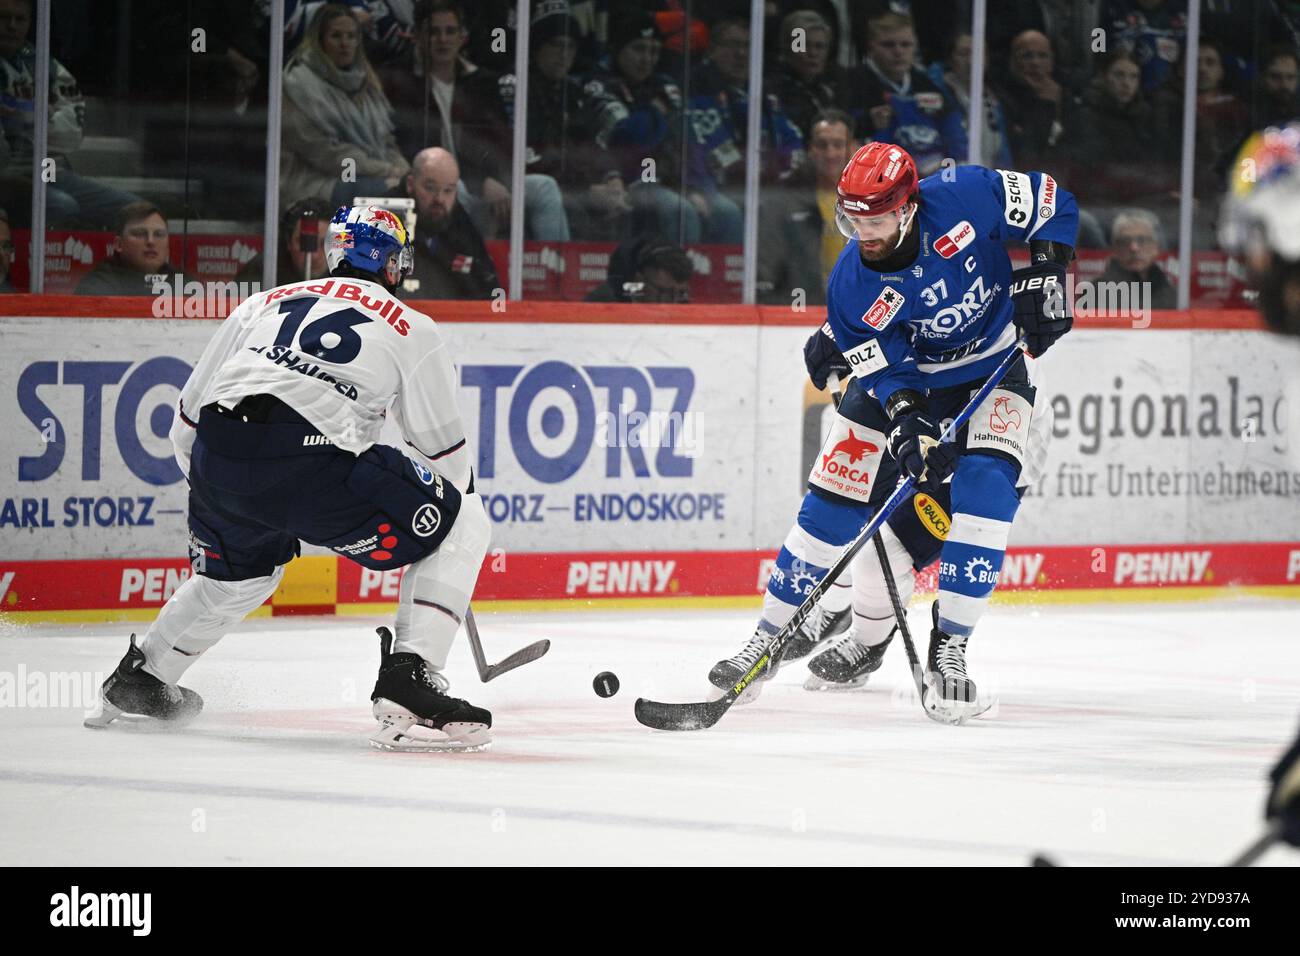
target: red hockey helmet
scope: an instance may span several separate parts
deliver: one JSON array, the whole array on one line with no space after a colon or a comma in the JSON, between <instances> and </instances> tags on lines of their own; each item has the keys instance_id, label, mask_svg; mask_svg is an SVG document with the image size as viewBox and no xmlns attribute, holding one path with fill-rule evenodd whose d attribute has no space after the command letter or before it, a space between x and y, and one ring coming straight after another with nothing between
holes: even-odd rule
<instances>
[{"instance_id":1,"label":"red hockey helmet","mask_svg":"<svg viewBox=\"0 0 1300 956\"><path fill-rule=\"evenodd\" d=\"M913 158L903 148L889 143L873 142L859 148L843 170L838 184L837 223L842 233L849 238L855 238L857 234L848 218L857 217L878 217L897 210L916 196L919 177Z\"/></svg>"}]
</instances>

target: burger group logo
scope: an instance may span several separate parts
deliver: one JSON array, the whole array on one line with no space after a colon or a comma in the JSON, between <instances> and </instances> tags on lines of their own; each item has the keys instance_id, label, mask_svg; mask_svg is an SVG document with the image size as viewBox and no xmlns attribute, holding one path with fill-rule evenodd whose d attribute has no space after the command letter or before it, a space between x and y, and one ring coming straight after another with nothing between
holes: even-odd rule
<instances>
[{"instance_id":1,"label":"burger group logo","mask_svg":"<svg viewBox=\"0 0 1300 956\"><path fill-rule=\"evenodd\" d=\"M998 576L997 572L993 570L992 561L979 555L968 560L965 565L964 572L967 580L973 584L985 584L996 585Z\"/></svg>"}]
</instances>

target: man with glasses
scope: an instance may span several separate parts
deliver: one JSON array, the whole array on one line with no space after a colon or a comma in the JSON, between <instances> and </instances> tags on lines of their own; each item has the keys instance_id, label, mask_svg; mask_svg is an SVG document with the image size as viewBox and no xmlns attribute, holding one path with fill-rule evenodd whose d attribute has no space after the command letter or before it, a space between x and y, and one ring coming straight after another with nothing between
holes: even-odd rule
<instances>
[{"instance_id":1,"label":"man with glasses","mask_svg":"<svg viewBox=\"0 0 1300 956\"><path fill-rule=\"evenodd\" d=\"M168 225L159 208L152 203L141 201L127 204L118 212L113 255L100 263L82 279L75 290L78 295L122 295L151 296L155 294L153 276L169 276L175 271L168 261L169 247Z\"/></svg>"},{"instance_id":2,"label":"man with glasses","mask_svg":"<svg viewBox=\"0 0 1300 956\"><path fill-rule=\"evenodd\" d=\"M414 9L415 40L411 62L392 63L378 70L385 92L394 107L398 143L404 155L411 156L431 146L443 147L455 157L463 174L457 198L484 237L492 238L508 234L513 201L508 185L510 178L512 131L503 100L505 86L513 93L513 80L474 64L463 54L469 39L464 10L458 0L419 0ZM553 177L529 174L524 181L524 210L527 238L543 241L568 241L569 227L559 186Z\"/></svg>"},{"instance_id":3,"label":"man with glasses","mask_svg":"<svg viewBox=\"0 0 1300 956\"><path fill-rule=\"evenodd\" d=\"M1111 231L1112 254L1096 284L1109 283L1141 284L1141 302L1147 307L1157 309L1176 309L1176 289L1157 262L1163 251L1159 219L1152 213L1144 209L1130 208L1121 210L1116 216Z\"/></svg>"},{"instance_id":4,"label":"man with glasses","mask_svg":"<svg viewBox=\"0 0 1300 956\"><path fill-rule=\"evenodd\" d=\"M684 303L690 302L689 283L694 271L691 262L683 249L670 241L657 237L643 237L623 243L611 256L606 281L588 293L584 301L599 302Z\"/></svg>"}]
</instances>

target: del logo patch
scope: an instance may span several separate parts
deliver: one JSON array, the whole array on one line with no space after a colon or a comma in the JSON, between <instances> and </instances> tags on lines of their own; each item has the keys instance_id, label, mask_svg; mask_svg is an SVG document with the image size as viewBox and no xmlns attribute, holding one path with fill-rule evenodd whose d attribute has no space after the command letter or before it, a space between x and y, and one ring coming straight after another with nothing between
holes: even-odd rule
<instances>
[{"instance_id":1,"label":"del logo patch","mask_svg":"<svg viewBox=\"0 0 1300 956\"><path fill-rule=\"evenodd\" d=\"M945 259L950 258L973 241L975 234L974 228L969 221L963 220L935 241L934 246L935 252Z\"/></svg>"}]
</instances>

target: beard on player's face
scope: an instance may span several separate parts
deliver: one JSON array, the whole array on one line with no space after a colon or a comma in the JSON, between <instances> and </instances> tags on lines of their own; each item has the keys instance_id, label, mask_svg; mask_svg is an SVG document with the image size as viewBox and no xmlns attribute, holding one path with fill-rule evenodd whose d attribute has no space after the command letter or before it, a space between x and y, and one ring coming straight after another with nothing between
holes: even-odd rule
<instances>
[{"instance_id":1,"label":"beard on player's face","mask_svg":"<svg viewBox=\"0 0 1300 956\"><path fill-rule=\"evenodd\" d=\"M876 261L886 258L900 245L901 237L901 227L896 227L891 233L884 237L874 238L870 240L858 239L857 241L862 258L867 261Z\"/></svg>"}]
</instances>

